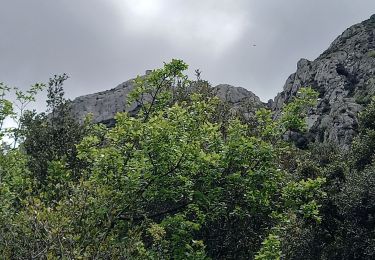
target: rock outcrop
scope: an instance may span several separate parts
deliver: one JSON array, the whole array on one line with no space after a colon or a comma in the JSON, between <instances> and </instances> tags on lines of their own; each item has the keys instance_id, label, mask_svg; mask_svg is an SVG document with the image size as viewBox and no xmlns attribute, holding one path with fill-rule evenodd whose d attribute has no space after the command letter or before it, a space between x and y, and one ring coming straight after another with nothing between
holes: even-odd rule
<instances>
[{"instance_id":1,"label":"rock outcrop","mask_svg":"<svg viewBox=\"0 0 375 260\"><path fill-rule=\"evenodd\" d=\"M138 110L136 103L129 105L127 103L127 96L134 87L133 79L131 79L110 90L87 95L79 97L72 101L72 112L75 118L77 118L81 122L89 112L93 117L93 121L97 123L103 123L109 126L115 124L114 117L117 113L126 111L134 115ZM228 102L230 105L232 110L246 109L245 113L253 113L257 108L265 106L256 95L246 89L225 84L221 84L213 88L214 93L221 99Z\"/></svg>"},{"instance_id":2,"label":"rock outcrop","mask_svg":"<svg viewBox=\"0 0 375 260\"><path fill-rule=\"evenodd\" d=\"M125 82L112 89L101 92L96 93L78 97L72 101L71 105L73 114L75 118L82 122L86 115L90 113L95 123L104 123L108 125L114 125L114 117L118 112L122 112L126 111L131 113L135 113L137 109L136 104L128 105L126 100L128 95L134 87L133 80L129 80Z\"/></svg>"},{"instance_id":3,"label":"rock outcrop","mask_svg":"<svg viewBox=\"0 0 375 260\"><path fill-rule=\"evenodd\" d=\"M297 65L297 71L288 77L282 92L277 95L273 102L269 102L276 114L279 114L283 105L291 101L301 87L310 86L314 89L319 92L319 98L317 110L311 111L308 117L308 123L310 131L310 138L319 142L331 141L335 142L344 147L349 145L357 131L358 124L357 119L357 115L370 100L370 98L375 92L375 14L370 19L349 28L342 33L316 60L312 61L301 59Z\"/></svg>"},{"instance_id":4,"label":"rock outcrop","mask_svg":"<svg viewBox=\"0 0 375 260\"><path fill-rule=\"evenodd\" d=\"M230 111L235 114L240 114L247 120L251 118L259 108L267 106L262 102L261 102L260 98L253 93L241 87L236 87L226 84L220 84L213 88L214 93L222 100L226 102L230 107Z\"/></svg>"},{"instance_id":5,"label":"rock outcrop","mask_svg":"<svg viewBox=\"0 0 375 260\"><path fill-rule=\"evenodd\" d=\"M214 91L217 96L222 100L229 102L232 106L236 107L244 105L244 104L249 103L253 104L257 106L263 106L265 105L261 102L260 98L250 91L241 87L236 87L226 84L221 84L214 87Z\"/></svg>"},{"instance_id":6,"label":"rock outcrop","mask_svg":"<svg viewBox=\"0 0 375 260\"><path fill-rule=\"evenodd\" d=\"M371 18L347 29L313 62L302 58L297 64L297 71L289 76L284 86L283 91L276 96L274 100L270 100L267 104L262 103L256 95L246 89L223 84L213 87L216 94L231 105L232 110L239 110L243 113L252 114L256 108L267 106L274 110L277 117L280 113L283 105L291 101L301 87L310 86L319 92L318 107L309 113L308 118L309 134L303 137L301 141L301 136L296 137L301 143L309 140L321 142L332 141L344 147L348 147L357 132L358 124L357 115L370 100L375 93L375 14ZM114 124L114 117L117 112L127 111L131 113L136 113L138 109L135 103L128 106L126 100L127 96L134 86L131 79L113 89L76 98L72 103L73 113L81 121L87 113L92 113L95 122L101 122L110 125Z\"/></svg>"}]
</instances>

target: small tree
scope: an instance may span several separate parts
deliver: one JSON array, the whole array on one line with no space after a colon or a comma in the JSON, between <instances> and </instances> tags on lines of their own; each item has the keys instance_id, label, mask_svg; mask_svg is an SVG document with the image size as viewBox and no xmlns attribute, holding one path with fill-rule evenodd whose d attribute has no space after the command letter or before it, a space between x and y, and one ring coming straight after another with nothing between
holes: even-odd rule
<instances>
[{"instance_id":1,"label":"small tree","mask_svg":"<svg viewBox=\"0 0 375 260\"><path fill-rule=\"evenodd\" d=\"M27 113L27 106L32 102L34 102L37 94L44 89L44 84L37 83L37 84L31 86L29 90L23 91L17 88L11 88L0 82L0 139L3 143L3 137L8 137L9 141L13 143L13 149L22 141L22 134L23 126L22 119L25 113ZM7 99L7 95L12 94L13 90L16 98L15 103ZM9 123L16 126L5 127L4 123L7 118L13 123Z\"/></svg>"},{"instance_id":2,"label":"small tree","mask_svg":"<svg viewBox=\"0 0 375 260\"><path fill-rule=\"evenodd\" d=\"M73 171L71 177L78 178L79 172L81 165L76 159L76 145L82 139L84 132L84 126L80 125L72 116L70 109L70 102L64 98L64 93L63 84L69 77L65 74L59 76L55 76L49 80L47 91L47 110L48 114L32 112L25 113L22 119L22 123L24 127L23 132L26 140L22 143L22 147L30 158L29 163L30 169L41 184L46 184L48 173L48 167L51 162L62 160L67 164L67 168Z\"/></svg>"}]
</instances>

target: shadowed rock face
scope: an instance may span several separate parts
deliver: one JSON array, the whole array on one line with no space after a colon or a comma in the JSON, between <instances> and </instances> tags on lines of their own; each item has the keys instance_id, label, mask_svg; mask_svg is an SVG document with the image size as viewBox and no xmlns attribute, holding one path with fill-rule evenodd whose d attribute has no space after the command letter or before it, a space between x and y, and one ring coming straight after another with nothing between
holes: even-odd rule
<instances>
[{"instance_id":1,"label":"shadowed rock face","mask_svg":"<svg viewBox=\"0 0 375 260\"><path fill-rule=\"evenodd\" d=\"M134 87L133 79L125 82L113 89L97 93L81 96L72 101L72 111L75 118L82 122L82 121L88 113L92 113L94 122L98 123L100 122L112 126L115 122L114 117L117 113L126 111L134 115L138 110L136 104L127 105L127 96ZM232 109L238 109L243 107L252 108L249 110L255 110L256 108L264 106L264 105L256 95L246 89L239 87L234 87L226 84L222 84L213 88L217 96L221 99L226 101L231 105Z\"/></svg>"},{"instance_id":2,"label":"shadowed rock face","mask_svg":"<svg viewBox=\"0 0 375 260\"><path fill-rule=\"evenodd\" d=\"M310 86L320 93L317 109L310 112L308 119L308 123L312 138L317 141L332 141L337 143L344 147L348 146L356 133L358 124L357 119L358 112L370 101L370 97L375 94L375 14L370 19L349 28L333 41L329 48L313 61L302 59L297 63L297 71L288 77L282 92L277 95L271 105L276 114L279 114L283 105L291 101L301 87Z\"/></svg>"}]
</instances>

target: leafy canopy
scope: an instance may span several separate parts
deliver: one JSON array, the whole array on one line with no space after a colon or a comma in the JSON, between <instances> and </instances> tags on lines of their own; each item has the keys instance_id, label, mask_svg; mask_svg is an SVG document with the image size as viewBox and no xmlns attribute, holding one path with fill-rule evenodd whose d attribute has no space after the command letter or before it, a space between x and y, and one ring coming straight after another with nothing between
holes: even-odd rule
<instances>
[{"instance_id":1,"label":"leafy canopy","mask_svg":"<svg viewBox=\"0 0 375 260\"><path fill-rule=\"evenodd\" d=\"M302 95L286 106L284 116L274 120L271 112L264 109L257 111L255 123L247 123L234 116L221 120L218 115L223 106L222 101L207 92L207 84L199 79L195 81L189 79L184 73L188 66L182 60L173 60L163 67L135 80L135 88L128 99L138 104L139 110L137 114L117 113L115 126L109 129L102 125L91 125L82 132L72 123L65 107L61 86L65 78L55 77L49 86L50 92L48 103L58 118L39 115L28 116L26 123L24 148L1 154L1 171L0 221L0 253L9 258L37 258L42 256L53 258L203 259L232 258L280 259L283 254L281 244L284 229L288 227L290 218L310 221L312 225L321 221L318 201L324 194L320 187L325 183L325 178L296 179L281 166L282 155L294 149L292 144L283 140L282 136L289 130L303 131L306 112L314 103L316 94L309 89L301 89ZM43 147L43 140L49 140L54 144L50 147ZM77 138L68 138L75 133L83 133ZM70 130L63 131L68 124Z\"/></svg>"}]
</instances>

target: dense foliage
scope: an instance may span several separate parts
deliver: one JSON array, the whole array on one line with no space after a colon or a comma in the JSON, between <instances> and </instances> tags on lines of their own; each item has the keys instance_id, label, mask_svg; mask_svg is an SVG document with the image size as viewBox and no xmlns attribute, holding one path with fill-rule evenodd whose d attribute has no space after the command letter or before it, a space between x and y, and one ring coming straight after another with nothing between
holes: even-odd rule
<instances>
[{"instance_id":1,"label":"dense foliage","mask_svg":"<svg viewBox=\"0 0 375 260\"><path fill-rule=\"evenodd\" d=\"M287 137L292 132L306 132L305 116L316 102L317 93L309 88L302 88L293 101L285 106L282 116L276 119L269 110L261 109L251 118L228 111L228 105L216 98L208 83L200 79L200 74L193 82L183 73L188 66L180 60L173 60L163 67L135 80L135 88L128 98L130 103L137 102L140 109L136 115L117 113L115 126L111 128L98 124L91 124L89 117L83 125L73 120L69 108L69 101L65 100L62 85L68 76L64 75L52 77L47 85L37 84L26 93L18 92L18 101L25 101L20 114L6 97L11 88L0 84L0 134L8 141L2 145L0 156L0 255L6 259L87 259L340 259L372 259L374 255L374 188L375 184L373 158L375 102L361 115L361 132L353 144L352 152L345 154L331 144L316 145L304 150L297 148ZM38 113L24 110L27 103L34 101L36 93L43 88L47 90L47 113ZM6 128L4 122L9 117L19 123L13 128ZM9 139L15 143L9 146Z\"/></svg>"}]
</instances>

